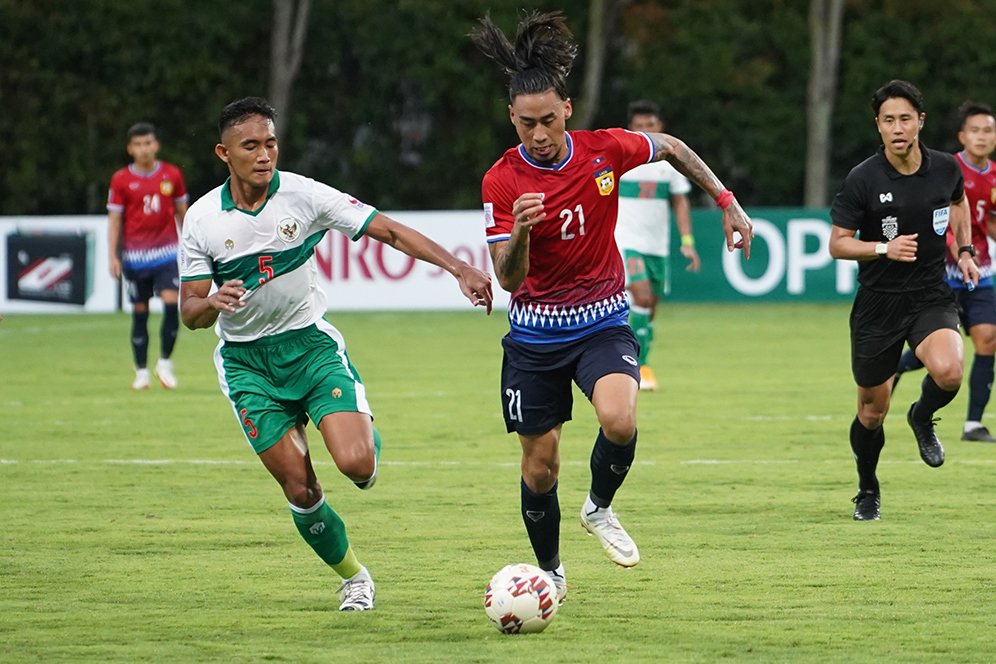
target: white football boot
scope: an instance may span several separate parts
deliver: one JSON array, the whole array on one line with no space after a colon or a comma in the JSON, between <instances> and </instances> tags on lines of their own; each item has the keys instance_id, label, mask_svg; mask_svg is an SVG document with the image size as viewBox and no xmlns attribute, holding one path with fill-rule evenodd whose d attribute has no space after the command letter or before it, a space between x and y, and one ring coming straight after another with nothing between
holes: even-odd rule
<instances>
[{"instance_id":1,"label":"white football boot","mask_svg":"<svg viewBox=\"0 0 996 664\"><path fill-rule=\"evenodd\" d=\"M162 386L167 389L177 389L178 383L173 371L172 361L167 359L159 359L156 365L155 374Z\"/></svg>"},{"instance_id":2,"label":"white football boot","mask_svg":"<svg viewBox=\"0 0 996 664\"><path fill-rule=\"evenodd\" d=\"M150 378L149 371L146 367L145 369L137 369L136 372L135 377L131 386L131 389L136 390L145 390L150 388Z\"/></svg>"},{"instance_id":3,"label":"white football boot","mask_svg":"<svg viewBox=\"0 0 996 664\"><path fill-rule=\"evenodd\" d=\"M362 567L360 572L345 580L339 590L339 596L342 601L339 611L365 611L374 609L375 587L367 568Z\"/></svg>"},{"instance_id":4,"label":"white football boot","mask_svg":"<svg viewBox=\"0 0 996 664\"><path fill-rule=\"evenodd\" d=\"M580 514L580 523L589 534L597 538L602 546L608 558L613 562L623 567L632 567L639 563L640 558L637 546L619 523L611 507L599 508L587 513L583 507Z\"/></svg>"}]
</instances>

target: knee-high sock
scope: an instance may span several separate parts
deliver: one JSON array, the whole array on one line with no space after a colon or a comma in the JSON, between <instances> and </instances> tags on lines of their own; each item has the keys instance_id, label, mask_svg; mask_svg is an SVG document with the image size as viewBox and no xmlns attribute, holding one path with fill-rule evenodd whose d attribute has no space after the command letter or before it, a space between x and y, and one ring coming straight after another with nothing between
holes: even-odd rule
<instances>
[{"instance_id":1,"label":"knee-high sock","mask_svg":"<svg viewBox=\"0 0 996 664\"><path fill-rule=\"evenodd\" d=\"M958 389L947 391L940 388L929 374L921 382L921 396L914 406L912 416L915 421L922 423L926 423L930 421L935 412L952 401L958 393Z\"/></svg>"},{"instance_id":2,"label":"knee-high sock","mask_svg":"<svg viewBox=\"0 0 996 664\"><path fill-rule=\"evenodd\" d=\"M173 304L171 305L164 305L164 315L160 330L160 335L161 347L160 356L164 359L169 359L173 351L177 338L179 326L178 305Z\"/></svg>"},{"instance_id":3,"label":"knee-high sock","mask_svg":"<svg viewBox=\"0 0 996 664\"><path fill-rule=\"evenodd\" d=\"M292 504L290 506L294 522L301 536L323 561L331 567L343 578L349 578L359 571L360 567L350 548L344 523L337 513L330 507L323 496L315 505L309 508L300 508Z\"/></svg>"},{"instance_id":4,"label":"knee-high sock","mask_svg":"<svg viewBox=\"0 0 996 664\"><path fill-rule=\"evenodd\" d=\"M975 355L969 379L969 390L968 421L981 422L985 408L989 402L994 378L994 359L992 355L987 356Z\"/></svg>"},{"instance_id":5,"label":"knee-high sock","mask_svg":"<svg viewBox=\"0 0 996 664\"><path fill-rule=\"evenodd\" d=\"M133 311L132 316L131 341L135 366L140 369L147 368L147 360L149 340L148 329L148 320L149 316L148 312L140 313Z\"/></svg>"},{"instance_id":6,"label":"knee-high sock","mask_svg":"<svg viewBox=\"0 0 996 664\"><path fill-rule=\"evenodd\" d=\"M650 309L631 305L629 318L629 322L639 343L639 351L638 362L640 366L646 365L653 339L653 331L652 322L650 316Z\"/></svg>"},{"instance_id":7,"label":"knee-high sock","mask_svg":"<svg viewBox=\"0 0 996 664\"><path fill-rule=\"evenodd\" d=\"M635 456L635 450L637 439L636 431L631 441L625 446L615 444L607 439L600 427L590 458L590 468L592 477L589 495L593 503L599 507L608 507L611 503L617 490L623 483Z\"/></svg>"},{"instance_id":8,"label":"knee-high sock","mask_svg":"<svg viewBox=\"0 0 996 664\"><path fill-rule=\"evenodd\" d=\"M902 373L923 368L923 364L911 349L907 349L902 355L897 369L897 373Z\"/></svg>"},{"instance_id":9,"label":"knee-high sock","mask_svg":"<svg viewBox=\"0 0 996 664\"><path fill-rule=\"evenodd\" d=\"M879 492L879 485L876 474L876 470L881 451L885 443L884 430L881 426L873 430L866 429L855 416L850 429L850 444L856 463L859 480L859 490Z\"/></svg>"},{"instance_id":10,"label":"knee-high sock","mask_svg":"<svg viewBox=\"0 0 996 664\"><path fill-rule=\"evenodd\" d=\"M556 484L546 493L535 493L527 487L525 481L521 479L521 508L523 520L539 567L546 570L556 569L560 565L559 552L559 540L561 516Z\"/></svg>"}]
</instances>

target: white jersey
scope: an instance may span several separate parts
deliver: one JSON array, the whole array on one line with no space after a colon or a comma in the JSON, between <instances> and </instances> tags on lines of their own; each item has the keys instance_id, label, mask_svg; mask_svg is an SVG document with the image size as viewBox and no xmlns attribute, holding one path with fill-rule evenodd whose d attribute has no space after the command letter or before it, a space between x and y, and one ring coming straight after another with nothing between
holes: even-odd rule
<instances>
[{"instance_id":1,"label":"white jersey","mask_svg":"<svg viewBox=\"0 0 996 664\"><path fill-rule=\"evenodd\" d=\"M665 160L641 165L627 172L619 180L619 209L615 235L620 250L630 250L650 255L668 256L670 245L670 195L688 194L691 189L690 182Z\"/></svg>"},{"instance_id":2,"label":"white jersey","mask_svg":"<svg viewBox=\"0 0 996 664\"><path fill-rule=\"evenodd\" d=\"M252 213L235 207L227 181L192 204L184 219L180 256L181 281L211 279L218 285L231 279L241 279L248 290L244 296L245 306L233 313L221 312L216 327L217 334L224 341L244 342L311 325L323 317L327 310L325 292L318 282L313 250L328 230L339 230L355 241L360 238L377 210L327 185L286 171L274 173L264 205Z\"/></svg>"}]
</instances>

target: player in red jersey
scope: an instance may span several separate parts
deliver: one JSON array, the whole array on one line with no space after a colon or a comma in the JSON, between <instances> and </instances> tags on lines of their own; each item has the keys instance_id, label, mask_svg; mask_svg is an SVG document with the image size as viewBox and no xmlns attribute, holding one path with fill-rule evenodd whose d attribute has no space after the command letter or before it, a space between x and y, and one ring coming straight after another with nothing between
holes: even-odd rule
<instances>
[{"instance_id":1,"label":"player in red jersey","mask_svg":"<svg viewBox=\"0 0 996 664\"><path fill-rule=\"evenodd\" d=\"M966 101L958 111L961 121L958 139L964 149L955 155L963 175L965 192L970 206L972 244L980 274L978 287L970 290L963 281L955 256L958 246L950 226L947 232L947 243L951 251L946 257L946 281L959 299L962 327L967 330L974 347L974 360L969 376L969 397L967 417L961 439L965 441L992 442L996 440L981 422L984 411L990 399L994 373L994 354L996 350L996 292L994 288L992 259L989 248L989 236L996 237L996 165L990 157L996 147L996 119L990 106ZM901 358L897 375L924 366L911 350L907 350Z\"/></svg>"},{"instance_id":2,"label":"player in red jersey","mask_svg":"<svg viewBox=\"0 0 996 664\"><path fill-rule=\"evenodd\" d=\"M752 227L744 211L702 160L683 143L670 135L635 133L621 129L567 132L566 123L573 112L565 81L577 52L561 13L531 14L520 21L514 46L487 16L470 36L478 47L509 74L510 119L522 144L507 151L484 176L482 190L489 249L500 285L512 294L509 309L510 331L503 340L502 401L507 430L518 434L522 449L521 512L539 566L553 576L561 601L566 593L566 581L559 554L560 507L557 492L561 428L572 417L572 381L576 382L594 406L600 427L590 461L592 479L589 494L580 516L583 527L598 538L610 560L626 568L639 563L638 548L617 520L610 506L633 461L636 441L636 402L639 383L638 344L627 322L628 312L622 259L613 238L618 206L618 177L639 164L665 159L715 197L724 210L723 221L729 251L740 245L733 235L739 231L745 256L749 255Z\"/></svg>"},{"instance_id":3,"label":"player in red jersey","mask_svg":"<svg viewBox=\"0 0 996 664\"><path fill-rule=\"evenodd\" d=\"M177 262L178 230L187 208L187 192L181 172L176 166L156 159L160 146L153 125L144 122L133 125L128 131L127 151L134 163L115 172L111 180L108 199L110 273L114 279L125 278L128 296L132 306L131 342L136 369L132 389L148 389L150 382L147 360L149 339L147 326L150 300L154 293L163 301L164 315L160 331L161 347L155 373L163 387L171 390L177 386L170 357L174 348L179 327L178 306L179 279Z\"/></svg>"}]
</instances>

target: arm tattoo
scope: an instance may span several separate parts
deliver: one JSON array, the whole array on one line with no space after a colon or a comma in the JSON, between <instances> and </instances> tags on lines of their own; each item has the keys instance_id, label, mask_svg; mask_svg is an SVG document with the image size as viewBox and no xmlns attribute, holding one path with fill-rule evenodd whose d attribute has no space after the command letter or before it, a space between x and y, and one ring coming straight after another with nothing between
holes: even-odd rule
<instances>
[{"instance_id":1,"label":"arm tattoo","mask_svg":"<svg viewBox=\"0 0 996 664\"><path fill-rule=\"evenodd\" d=\"M667 134L651 133L649 136L653 144L655 152L653 161L666 160L685 176L715 198L725 188L709 167L695 152L680 140Z\"/></svg>"}]
</instances>

